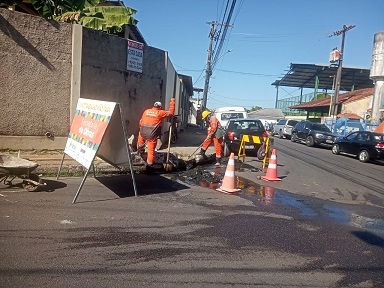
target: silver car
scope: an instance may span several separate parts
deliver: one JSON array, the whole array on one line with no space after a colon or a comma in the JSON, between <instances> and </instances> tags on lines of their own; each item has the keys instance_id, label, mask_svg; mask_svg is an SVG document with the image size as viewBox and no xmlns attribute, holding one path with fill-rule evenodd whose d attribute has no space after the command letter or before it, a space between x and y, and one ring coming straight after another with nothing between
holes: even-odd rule
<instances>
[{"instance_id":1,"label":"silver car","mask_svg":"<svg viewBox=\"0 0 384 288\"><path fill-rule=\"evenodd\" d=\"M288 139L291 139L292 129L299 121L291 119L281 119L274 125L273 130L273 135L278 135L279 138L283 138L284 137Z\"/></svg>"}]
</instances>

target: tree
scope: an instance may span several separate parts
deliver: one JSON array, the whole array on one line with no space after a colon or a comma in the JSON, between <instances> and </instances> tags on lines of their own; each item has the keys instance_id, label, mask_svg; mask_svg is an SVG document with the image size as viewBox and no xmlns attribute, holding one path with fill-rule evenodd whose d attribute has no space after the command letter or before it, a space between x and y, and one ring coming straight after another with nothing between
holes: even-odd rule
<instances>
[{"instance_id":1,"label":"tree","mask_svg":"<svg viewBox=\"0 0 384 288\"><path fill-rule=\"evenodd\" d=\"M249 113L253 111L256 111L264 108L260 107L261 106L252 106L251 109L246 109L245 107L246 112Z\"/></svg>"},{"instance_id":2,"label":"tree","mask_svg":"<svg viewBox=\"0 0 384 288\"><path fill-rule=\"evenodd\" d=\"M123 31L125 24L136 25L138 21L131 16L132 15L137 13L137 11L124 5L123 3L119 1L120 6L106 6L108 2L97 0L30 0L32 5L42 18L53 19L57 21L78 24L91 29L100 30L113 34L118 34ZM11 6L16 5L22 0L0 0L0 6Z\"/></svg>"},{"instance_id":3,"label":"tree","mask_svg":"<svg viewBox=\"0 0 384 288\"><path fill-rule=\"evenodd\" d=\"M136 13L137 11L131 8L123 6L89 6L79 11L72 11L66 12L61 15L55 17L54 19L58 21L70 23L74 23L79 24L85 27L90 28L97 30L101 30L113 34L117 34L123 31L125 24L136 25L138 21L131 16L131 15Z\"/></svg>"},{"instance_id":4,"label":"tree","mask_svg":"<svg viewBox=\"0 0 384 288\"><path fill-rule=\"evenodd\" d=\"M17 5L19 3L23 1L21 0L0 0L0 7L7 6L5 7L10 6Z\"/></svg>"}]
</instances>

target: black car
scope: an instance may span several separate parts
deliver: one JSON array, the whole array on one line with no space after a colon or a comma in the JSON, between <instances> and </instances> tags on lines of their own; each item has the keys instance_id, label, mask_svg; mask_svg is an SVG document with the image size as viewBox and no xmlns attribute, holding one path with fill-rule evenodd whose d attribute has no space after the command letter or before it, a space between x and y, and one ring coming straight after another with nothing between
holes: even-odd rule
<instances>
[{"instance_id":1,"label":"black car","mask_svg":"<svg viewBox=\"0 0 384 288\"><path fill-rule=\"evenodd\" d=\"M225 128L226 133L224 137L223 146L224 146L223 153L226 158L231 152L238 153L240 147L241 139L242 135L246 135L263 137L267 137L267 134L263 124L259 119L248 118L244 119L230 119L227 124ZM257 152L261 144L249 142L250 143L245 143L245 152Z\"/></svg>"},{"instance_id":2,"label":"black car","mask_svg":"<svg viewBox=\"0 0 384 288\"><path fill-rule=\"evenodd\" d=\"M357 131L351 133L345 137L336 140L332 148L332 154L338 154L343 153L356 156L358 157L359 161L366 163L370 160L384 160L384 134L374 132L366 131Z\"/></svg>"},{"instance_id":3,"label":"black car","mask_svg":"<svg viewBox=\"0 0 384 288\"><path fill-rule=\"evenodd\" d=\"M313 123L306 120L302 120L296 124L292 130L291 141L294 142L300 141L301 142L305 142L307 146L311 147L316 146L325 146L330 148L333 144L337 137L336 135L332 133L326 125L318 123Z\"/></svg>"}]
</instances>

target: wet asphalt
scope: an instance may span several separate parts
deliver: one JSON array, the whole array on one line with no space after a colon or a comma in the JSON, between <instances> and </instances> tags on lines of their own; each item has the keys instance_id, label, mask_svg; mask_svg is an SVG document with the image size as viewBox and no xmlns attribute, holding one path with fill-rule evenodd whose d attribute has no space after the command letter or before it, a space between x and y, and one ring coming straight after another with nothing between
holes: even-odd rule
<instances>
[{"instance_id":1,"label":"wet asphalt","mask_svg":"<svg viewBox=\"0 0 384 288\"><path fill-rule=\"evenodd\" d=\"M135 196L131 175L113 175L87 178L75 204L71 204L81 183L82 178L45 178L46 186L41 192L27 192L18 184L10 187L0 184L0 255L0 287L267 287L384 287L384 214L383 197L374 192L370 193L354 184L329 192L326 187L337 181L327 174L321 176L318 167L306 167L307 173L329 181L320 188L314 178L299 184L294 167L300 168L302 164L278 152L278 167L282 182L272 183L260 180L257 176L265 174L258 160L248 156L246 162L236 167L235 184L240 191L232 195L217 191L225 174L227 158L219 168L210 164L168 174L134 175L139 195ZM382 171L380 166L366 166L368 171Z\"/></svg>"}]
</instances>

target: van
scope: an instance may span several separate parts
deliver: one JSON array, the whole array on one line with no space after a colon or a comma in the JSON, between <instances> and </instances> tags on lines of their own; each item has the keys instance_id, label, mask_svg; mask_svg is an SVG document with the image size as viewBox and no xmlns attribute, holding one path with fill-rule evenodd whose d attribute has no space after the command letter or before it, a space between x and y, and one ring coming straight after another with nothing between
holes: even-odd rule
<instances>
[{"instance_id":1,"label":"van","mask_svg":"<svg viewBox=\"0 0 384 288\"><path fill-rule=\"evenodd\" d=\"M242 118L243 119L248 118L245 108L241 107L220 107L222 108L217 108L214 113L214 114L218 119L223 127L226 127L227 123L228 123L229 119L238 119Z\"/></svg>"}]
</instances>

